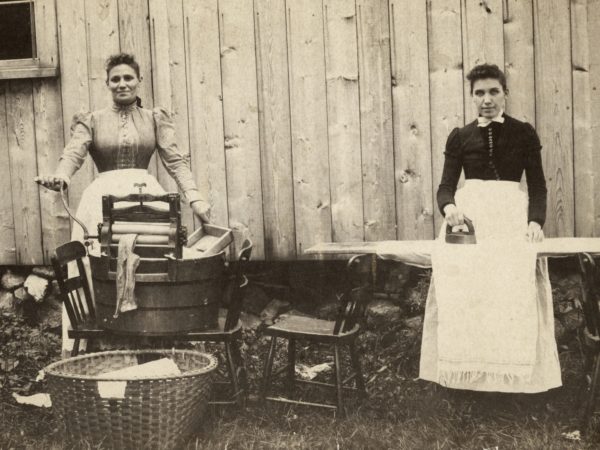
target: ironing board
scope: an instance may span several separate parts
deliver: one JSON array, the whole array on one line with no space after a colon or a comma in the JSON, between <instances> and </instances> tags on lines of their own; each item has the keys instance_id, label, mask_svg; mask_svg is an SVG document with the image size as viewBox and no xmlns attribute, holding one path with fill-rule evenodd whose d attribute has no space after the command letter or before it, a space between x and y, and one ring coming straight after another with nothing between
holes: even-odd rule
<instances>
[{"instance_id":1,"label":"ironing board","mask_svg":"<svg viewBox=\"0 0 600 450\"><path fill-rule=\"evenodd\" d=\"M431 268L431 254L435 240L408 240L406 241L351 242L321 243L307 249L305 253L311 255L318 255L322 257L339 255L370 254L376 255L383 259L397 261L410 265L423 268ZM600 238L578 238L568 237L566 238L547 238L541 243L524 244L535 246L538 250L538 257L559 257L572 256L581 253L587 253L593 255L600 255Z\"/></svg>"},{"instance_id":2,"label":"ironing board","mask_svg":"<svg viewBox=\"0 0 600 450\"><path fill-rule=\"evenodd\" d=\"M410 241L348 242L334 243L321 243L307 249L305 253L311 255L317 255L321 258L346 256L356 254L372 254L372 275L374 283L377 271L377 259L397 261L410 265L423 268L431 268L431 255L435 240L412 240ZM580 261L580 267L582 278L583 295L590 297L593 308L584 308L584 314L586 325L585 335L590 323L597 323L600 319L600 313L595 302L597 290L596 285L600 277L600 270L593 260L593 256L600 255L600 238L580 238L569 237L565 238L547 238L541 243L524 244L536 246L538 257L557 257L578 256ZM590 336L593 352L593 368L591 380L587 388L587 398L583 397L582 406L582 432L586 432L589 420L594 408L596 393L600 386L600 340L597 334ZM587 258L589 263L586 267L583 263Z\"/></svg>"}]
</instances>

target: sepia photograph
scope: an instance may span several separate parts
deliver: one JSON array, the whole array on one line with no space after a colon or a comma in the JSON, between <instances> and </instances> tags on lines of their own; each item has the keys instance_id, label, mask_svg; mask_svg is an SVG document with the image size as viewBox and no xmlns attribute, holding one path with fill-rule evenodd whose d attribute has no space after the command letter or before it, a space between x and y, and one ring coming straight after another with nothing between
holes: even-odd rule
<instances>
[{"instance_id":1,"label":"sepia photograph","mask_svg":"<svg viewBox=\"0 0 600 450\"><path fill-rule=\"evenodd\" d=\"M0 0L0 450L183 449L474 449L600 449L600 246L600 50L600 0Z\"/></svg>"}]
</instances>

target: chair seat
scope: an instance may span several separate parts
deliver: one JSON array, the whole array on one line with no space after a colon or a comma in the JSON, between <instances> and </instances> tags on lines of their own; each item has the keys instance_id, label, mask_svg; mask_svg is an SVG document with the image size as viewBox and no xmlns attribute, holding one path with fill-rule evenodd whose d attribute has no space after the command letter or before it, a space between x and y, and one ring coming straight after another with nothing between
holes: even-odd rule
<instances>
[{"instance_id":1,"label":"chair seat","mask_svg":"<svg viewBox=\"0 0 600 450\"><path fill-rule=\"evenodd\" d=\"M238 321L235 327L230 330L226 331L224 329L226 319L224 317L220 317L218 321L218 327L214 329L211 329L199 331L191 331L184 334L187 337L192 338L201 337L208 340L215 338L229 336L234 335L240 332L242 327L241 321Z\"/></svg>"},{"instance_id":2,"label":"chair seat","mask_svg":"<svg viewBox=\"0 0 600 450\"><path fill-rule=\"evenodd\" d=\"M328 336L333 338L350 336L358 331L359 326L355 325L350 331L336 335L333 334L335 325L335 321L331 321L302 316L285 314L280 316L280 320L266 329L266 334L273 335L273 334L282 335L292 335L310 337L324 337Z\"/></svg>"},{"instance_id":3,"label":"chair seat","mask_svg":"<svg viewBox=\"0 0 600 450\"><path fill-rule=\"evenodd\" d=\"M144 335L147 337L161 337L159 338L171 337L175 339L198 340L206 339L207 340L220 340L235 335L240 332L242 326L240 320L233 329L224 332L225 321L225 317L218 319L218 327L213 329L184 332L171 335L159 335L155 336L149 335ZM72 329L68 330L69 338L73 339L80 338L91 338L114 334L109 330L101 329L94 321L89 321L82 324L78 325L77 329Z\"/></svg>"},{"instance_id":4,"label":"chair seat","mask_svg":"<svg viewBox=\"0 0 600 450\"><path fill-rule=\"evenodd\" d=\"M90 320L85 322L78 325L76 329L68 329L68 335L70 339L85 338L89 338L98 337L109 333L108 331L99 327L94 320Z\"/></svg>"}]
</instances>

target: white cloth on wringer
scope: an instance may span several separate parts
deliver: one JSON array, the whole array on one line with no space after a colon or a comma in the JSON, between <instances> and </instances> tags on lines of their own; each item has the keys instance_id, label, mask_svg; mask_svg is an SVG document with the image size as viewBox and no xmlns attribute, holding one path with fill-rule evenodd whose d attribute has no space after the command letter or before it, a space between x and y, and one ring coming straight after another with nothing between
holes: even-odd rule
<instances>
[{"instance_id":1,"label":"white cloth on wringer","mask_svg":"<svg viewBox=\"0 0 600 450\"><path fill-rule=\"evenodd\" d=\"M526 242L527 220L527 197L516 182L468 180L456 195L456 203L474 223L477 245L445 244L445 222L432 252L433 275L426 306L421 357L420 378L436 382L447 387L486 391L517 392L537 392L560 386L560 370L556 348L552 310L552 300L545 257L537 260L535 249Z\"/></svg>"}]
</instances>

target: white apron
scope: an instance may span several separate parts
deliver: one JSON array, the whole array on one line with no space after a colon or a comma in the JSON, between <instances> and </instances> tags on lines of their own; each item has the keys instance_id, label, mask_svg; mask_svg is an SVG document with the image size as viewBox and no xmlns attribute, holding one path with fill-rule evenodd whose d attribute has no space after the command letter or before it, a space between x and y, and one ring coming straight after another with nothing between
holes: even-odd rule
<instances>
[{"instance_id":1,"label":"white apron","mask_svg":"<svg viewBox=\"0 0 600 450\"><path fill-rule=\"evenodd\" d=\"M432 252L433 275L426 306L420 364L420 378L453 388L487 391L512 392L540 392L562 385L554 332L552 300L546 258L536 258L536 253L526 241L527 221L527 197L516 182L502 181L466 180L465 186L456 192L456 205L474 222L477 245L445 244L445 222Z\"/></svg>"}]
</instances>

